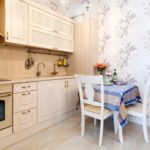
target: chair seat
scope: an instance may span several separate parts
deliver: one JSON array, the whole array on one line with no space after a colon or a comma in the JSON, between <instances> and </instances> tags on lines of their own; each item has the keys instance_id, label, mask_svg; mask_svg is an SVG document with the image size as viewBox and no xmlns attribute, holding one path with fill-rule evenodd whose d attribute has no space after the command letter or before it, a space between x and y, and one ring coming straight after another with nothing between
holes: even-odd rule
<instances>
[{"instance_id":1,"label":"chair seat","mask_svg":"<svg viewBox=\"0 0 150 150\"><path fill-rule=\"evenodd\" d=\"M134 115L136 112L137 114L142 114L143 113L143 104L142 103L137 103L138 104L132 105L127 107L127 113L132 115L132 114ZM150 113L150 109L147 109L147 113ZM133 113L134 113L134 114Z\"/></svg>"},{"instance_id":2,"label":"chair seat","mask_svg":"<svg viewBox=\"0 0 150 150\"><path fill-rule=\"evenodd\" d=\"M127 112L133 112L142 113L143 111L143 104L142 103L138 103L134 105L132 105L127 107Z\"/></svg>"},{"instance_id":3,"label":"chair seat","mask_svg":"<svg viewBox=\"0 0 150 150\"><path fill-rule=\"evenodd\" d=\"M84 108L86 110L84 111L89 111L93 113L100 114L101 116L101 107L97 106L93 106L93 105L86 104ZM111 112L110 110L104 108L104 114L107 114Z\"/></svg>"}]
</instances>

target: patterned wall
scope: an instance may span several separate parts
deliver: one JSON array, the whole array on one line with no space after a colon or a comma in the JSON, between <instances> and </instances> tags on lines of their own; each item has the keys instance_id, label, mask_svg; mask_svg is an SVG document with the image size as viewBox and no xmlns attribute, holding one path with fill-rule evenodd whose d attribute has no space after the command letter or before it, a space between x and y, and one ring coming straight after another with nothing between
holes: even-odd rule
<instances>
[{"instance_id":1,"label":"patterned wall","mask_svg":"<svg viewBox=\"0 0 150 150\"><path fill-rule=\"evenodd\" d=\"M109 64L112 70L116 68L121 79L136 83L140 87L141 95L143 95L144 87L147 80L150 75L150 1L146 0L100 0L99 3L99 11L98 15L99 23L99 62L105 62Z\"/></svg>"}]
</instances>

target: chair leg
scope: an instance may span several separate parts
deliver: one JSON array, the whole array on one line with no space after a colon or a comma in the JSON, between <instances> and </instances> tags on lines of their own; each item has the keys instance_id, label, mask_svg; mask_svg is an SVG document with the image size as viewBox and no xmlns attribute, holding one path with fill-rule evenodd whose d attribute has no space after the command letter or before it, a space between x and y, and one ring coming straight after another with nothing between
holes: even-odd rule
<instances>
[{"instance_id":1,"label":"chair leg","mask_svg":"<svg viewBox=\"0 0 150 150\"><path fill-rule=\"evenodd\" d=\"M81 128L81 137L84 137L85 131L85 117L86 116L82 115Z\"/></svg>"},{"instance_id":2,"label":"chair leg","mask_svg":"<svg viewBox=\"0 0 150 150\"><path fill-rule=\"evenodd\" d=\"M97 119L94 118L94 124L96 127L97 123Z\"/></svg>"},{"instance_id":3,"label":"chair leg","mask_svg":"<svg viewBox=\"0 0 150 150\"><path fill-rule=\"evenodd\" d=\"M123 134L122 127L118 121L119 127L119 140L122 145L123 143Z\"/></svg>"},{"instance_id":4,"label":"chair leg","mask_svg":"<svg viewBox=\"0 0 150 150\"><path fill-rule=\"evenodd\" d=\"M145 116L143 119L143 130L145 142L148 143L149 142L147 128L147 120Z\"/></svg>"},{"instance_id":5,"label":"chair leg","mask_svg":"<svg viewBox=\"0 0 150 150\"><path fill-rule=\"evenodd\" d=\"M102 118L100 125L100 131L99 142L99 146L101 146L102 145L103 137L104 124L104 120Z\"/></svg>"},{"instance_id":6,"label":"chair leg","mask_svg":"<svg viewBox=\"0 0 150 150\"><path fill-rule=\"evenodd\" d=\"M118 120L117 116L118 116L117 112L115 112L113 113L114 121L114 132L117 133L118 131Z\"/></svg>"}]
</instances>

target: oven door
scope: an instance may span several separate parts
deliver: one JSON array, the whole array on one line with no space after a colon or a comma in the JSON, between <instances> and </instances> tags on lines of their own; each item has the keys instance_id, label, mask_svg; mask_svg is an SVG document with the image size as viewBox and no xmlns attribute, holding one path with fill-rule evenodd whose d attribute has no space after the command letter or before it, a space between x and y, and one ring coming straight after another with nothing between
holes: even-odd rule
<instances>
[{"instance_id":1,"label":"oven door","mask_svg":"<svg viewBox=\"0 0 150 150\"><path fill-rule=\"evenodd\" d=\"M12 126L12 93L7 93L3 94L0 94L0 130L7 128Z\"/></svg>"}]
</instances>

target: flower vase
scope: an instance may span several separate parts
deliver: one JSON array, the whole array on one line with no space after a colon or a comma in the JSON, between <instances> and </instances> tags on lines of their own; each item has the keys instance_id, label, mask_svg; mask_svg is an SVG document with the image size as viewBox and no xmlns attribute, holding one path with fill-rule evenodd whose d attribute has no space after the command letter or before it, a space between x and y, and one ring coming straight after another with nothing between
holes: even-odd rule
<instances>
[{"instance_id":1,"label":"flower vase","mask_svg":"<svg viewBox=\"0 0 150 150\"><path fill-rule=\"evenodd\" d=\"M104 78L105 74L105 69L100 69L102 70L99 70L100 76L101 74Z\"/></svg>"}]
</instances>

